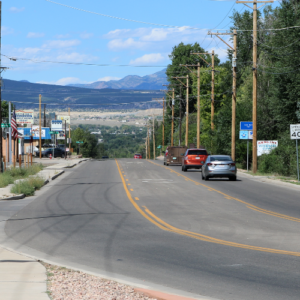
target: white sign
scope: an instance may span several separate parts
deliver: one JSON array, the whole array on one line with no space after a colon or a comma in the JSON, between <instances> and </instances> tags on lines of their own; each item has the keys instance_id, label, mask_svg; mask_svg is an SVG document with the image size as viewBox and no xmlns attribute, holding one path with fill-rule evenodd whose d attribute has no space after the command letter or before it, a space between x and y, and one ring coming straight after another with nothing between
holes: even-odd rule
<instances>
[{"instance_id":1,"label":"white sign","mask_svg":"<svg viewBox=\"0 0 300 300\"><path fill-rule=\"evenodd\" d=\"M278 141L257 141L257 156L261 156L263 154L269 154L274 148L278 147Z\"/></svg>"},{"instance_id":2,"label":"white sign","mask_svg":"<svg viewBox=\"0 0 300 300\"><path fill-rule=\"evenodd\" d=\"M300 124L290 124L290 138L293 139L300 139Z\"/></svg>"},{"instance_id":3,"label":"white sign","mask_svg":"<svg viewBox=\"0 0 300 300\"><path fill-rule=\"evenodd\" d=\"M19 124L34 124L34 111L32 110L17 110L15 111L16 115L16 123Z\"/></svg>"},{"instance_id":4,"label":"white sign","mask_svg":"<svg viewBox=\"0 0 300 300\"><path fill-rule=\"evenodd\" d=\"M62 120L63 122L63 126L65 123L66 120L66 124L70 124L70 116L61 116L59 115L55 118L58 120Z\"/></svg>"},{"instance_id":5,"label":"white sign","mask_svg":"<svg viewBox=\"0 0 300 300\"><path fill-rule=\"evenodd\" d=\"M32 126L31 133L32 136L38 138L39 138L39 126ZM41 138L46 138L46 130L42 128L41 131Z\"/></svg>"},{"instance_id":6,"label":"white sign","mask_svg":"<svg viewBox=\"0 0 300 300\"><path fill-rule=\"evenodd\" d=\"M60 131L59 134L56 135L56 139L59 140L65 140L65 131Z\"/></svg>"},{"instance_id":7,"label":"white sign","mask_svg":"<svg viewBox=\"0 0 300 300\"><path fill-rule=\"evenodd\" d=\"M62 120L52 120L51 123L51 131L60 131L64 130L62 128Z\"/></svg>"},{"instance_id":8,"label":"white sign","mask_svg":"<svg viewBox=\"0 0 300 300\"><path fill-rule=\"evenodd\" d=\"M248 139L252 139L253 141L253 131L249 131L248 138Z\"/></svg>"}]
</instances>

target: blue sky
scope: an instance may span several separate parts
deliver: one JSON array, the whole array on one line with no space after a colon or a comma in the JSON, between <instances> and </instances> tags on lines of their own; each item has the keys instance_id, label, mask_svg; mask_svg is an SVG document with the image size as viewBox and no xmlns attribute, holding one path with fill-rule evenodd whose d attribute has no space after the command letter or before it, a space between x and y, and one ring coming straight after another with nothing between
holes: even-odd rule
<instances>
[{"instance_id":1,"label":"blue sky","mask_svg":"<svg viewBox=\"0 0 300 300\"><path fill-rule=\"evenodd\" d=\"M168 56L174 46L181 42L188 43L198 42L207 50L214 49L222 60L226 57L226 46L215 38L207 36L208 29L218 28L225 29L231 26L229 17L233 10L242 11L247 8L241 4L236 4L232 1L218 1L200 0L196 1L158 0L147 1L143 0L117 0L113 1L95 0L53 0L53 1L92 12L153 23L179 26L182 28L170 28L133 22L129 22L88 13L61 6L42 0L2 0L2 54L16 58L23 58L44 61L55 61L93 64L130 65L126 67L111 66L107 67L45 63L35 63L31 61L22 60L12 61L2 56L2 65L11 68L3 73L3 78L64 85L72 83L89 83L101 80L118 79L130 75L144 76L159 71L170 62ZM189 27L201 28L201 30L190 29Z\"/></svg>"}]
</instances>

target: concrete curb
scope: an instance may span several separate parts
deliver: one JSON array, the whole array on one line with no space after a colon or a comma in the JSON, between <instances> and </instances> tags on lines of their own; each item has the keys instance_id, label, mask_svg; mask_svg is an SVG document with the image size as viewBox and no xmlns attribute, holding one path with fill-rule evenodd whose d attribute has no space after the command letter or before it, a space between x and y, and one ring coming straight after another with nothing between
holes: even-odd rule
<instances>
[{"instance_id":1,"label":"concrete curb","mask_svg":"<svg viewBox=\"0 0 300 300\"><path fill-rule=\"evenodd\" d=\"M62 171L61 171L57 174L51 177L51 180L54 180L55 179L65 172L63 169ZM49 183L49 180L48 181Z\"/></svg>"},{"instance_id":2,"label":"concrete curb","mask_svg":"<svg viewBox=\"0 0 300 300\"><path fill-rule=\"evenodd\" d=\"M25 198L26 197L25 194L22 194L18 195L10 197L0 199L1 201L6 200L20 200Z\"/></svg>"}]
</instances>

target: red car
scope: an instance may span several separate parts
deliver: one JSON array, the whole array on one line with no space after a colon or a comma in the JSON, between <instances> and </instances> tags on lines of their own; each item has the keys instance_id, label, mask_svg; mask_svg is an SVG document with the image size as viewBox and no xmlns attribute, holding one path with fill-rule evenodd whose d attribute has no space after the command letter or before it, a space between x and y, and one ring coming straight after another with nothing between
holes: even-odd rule
<instances>
[{"instance_id":1,"label":"red car","mask_svg":"<svg viewBox=\"0 0 300 300\"><path fill-rule=\"evenodd\" d=\"M204 149L187 149L184 156L182 160L182 171L186 172L189 169L202 169L202 167L204 164L208 155L207 151Z\"/></svg>"},{"instance_id":2,"label":"red car","mask_svg":"<svg viewBox=\"0 0 300 300\"><path fill-rule=\"evenodd\" d=\"M142 159L142 155L140 154L135 154L134 157L134 159Z\"/></svg>"}]
</instances>

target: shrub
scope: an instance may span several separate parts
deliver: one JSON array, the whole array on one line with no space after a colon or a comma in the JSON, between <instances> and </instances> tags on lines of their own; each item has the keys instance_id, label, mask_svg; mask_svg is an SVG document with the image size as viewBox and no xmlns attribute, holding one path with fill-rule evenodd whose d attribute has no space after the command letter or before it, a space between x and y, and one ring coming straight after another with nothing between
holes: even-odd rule
<instances>
[{"instance_id":1,"label":"shrub","mask_svg":"<svg viewBox=\"0 0 300 300\"><path fill-rule=\"evenodd\" d=\"M25 194L25 196L33 196L36 189L40 189L44 184L44 179L40 177L33 177L35 178L31 178L24 180L23 180L13 185L11 189L11 193L18 194Z\"/></svg>"}]
</instances>

